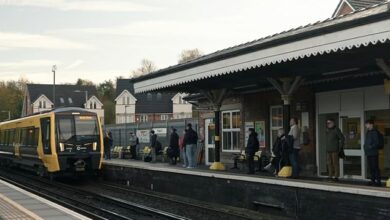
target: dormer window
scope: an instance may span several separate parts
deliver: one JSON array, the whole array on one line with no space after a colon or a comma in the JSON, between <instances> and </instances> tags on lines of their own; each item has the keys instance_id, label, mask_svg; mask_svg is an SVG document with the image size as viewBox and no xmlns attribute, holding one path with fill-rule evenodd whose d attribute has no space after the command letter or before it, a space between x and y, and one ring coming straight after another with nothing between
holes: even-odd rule
<instances>
[{"instance_id":1,"label":"dormer window","mask_svg":"<svg viewBox=\"0 0 390 220\"><path fill-rule=\"evenodd\" d=\"M147 93L147 101L152 101L152 94L151 93Z\"/></svg>"},{"instance_id":2,"label":"dormer window","mask_svg":"<svg viewBox=\"0 0 390 220\"><path fill-rule=\"evenodd\" d=\"M123 105L127 103L125 103L126 98L124 97L122 97L122 103Z\"/></svg>"},{"instance_id":3,"label":"dormer window","mask_svg":"<svg viewBox=\"0 0 390 220\"><path fill-rule=\"evenodd\" d=\"M127 97L127 105L131 104L130 103L130 97Z\"/></svg>"},{"instance_id":4,"label":"dormer window","mask_svg":"<svg viewBox=\"0 0 390 220\"><path fill-rule=\"evenodd\" d=\"M69 97L68 100L69 104L73 104L73 101L71 97Z\"/></svg>"},{"instance_id":5,"label":"dormer window","mask_svg":"<svg viewBox=\"0 0 390 220\"><path fill-rule=\"evenodd\" d=\"M42 108L42 101L39 101L39 107L37 108Z\"/></svg>"},{"instance_id":6,"label":"dormer window","mask_svg":"<svg viewBox=\"0 0 390 220\"><path fill-rule=\"evenodd\" d=\"M59 97L61 98L59 99L61 104L64 104L65 102L63 97Z\"/></svg>"},{"instance_id":7,"label":"dormer window","mask_svg":"<svg viewBox=\"0 0 390 220\"><path fill-rule=\"evenodd\" d=\"M157 93L157 98L156 96L157 101L161 101L162 99L162 94L161 93Z\"/></svg>"},{"instance_id":8,"label":"dormer window","mask_svg":"<svg viewBox=\"0 0 390 220\"><path fill-rule=\"evenodd\" d=\"M43 101L43 108L46 108L46 101Z\"/></svg>"},{"instance_id":9,"label":"dormer window","mask_svg":"<svg viewBox=\"0 0 390 220\"><path fill-rule=\"evenodd\" d=\"M90 109L92 109L93 105L91 101L90 104Z\"/></svg>"},{"instance_id":10,"label":"dormer window","mask_svg":"<svg viewBox=\"0 0 390 220\"><path fill-rule=\"evenodd\" d=\"M94 109L97 109L97 105L95 101L94 104Z\"/></svg>"}]
</instances>

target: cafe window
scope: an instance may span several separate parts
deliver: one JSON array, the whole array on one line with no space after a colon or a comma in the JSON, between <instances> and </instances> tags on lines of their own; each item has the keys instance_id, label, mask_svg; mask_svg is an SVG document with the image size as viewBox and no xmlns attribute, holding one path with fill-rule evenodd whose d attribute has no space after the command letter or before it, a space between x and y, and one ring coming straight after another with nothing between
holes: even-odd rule
<instances>
[{"instance_id":1,"label":"cafe window","mask_svg":"<svg viewBox=\"0 0 390 220\"><path fill-rule=\"evenodd\" d=\"M240 138L241 122L241 118L240 111L236 110L234 111L226 111L222 112L222 150L225 151L239 151L240 149Z\"/></svg>"},{"instance_id":2,"label":"cafe window","mask_svg":"<svg viewBox=\"0 0 390 220\"><path fill-rule=\"evenodd\" d=\"M277 133L278 129L283 128L283 110L282 106L271 106L270 109L270 130L271 138L270 143L273 144L277 137Z\"/></svg>"}]
</instances>

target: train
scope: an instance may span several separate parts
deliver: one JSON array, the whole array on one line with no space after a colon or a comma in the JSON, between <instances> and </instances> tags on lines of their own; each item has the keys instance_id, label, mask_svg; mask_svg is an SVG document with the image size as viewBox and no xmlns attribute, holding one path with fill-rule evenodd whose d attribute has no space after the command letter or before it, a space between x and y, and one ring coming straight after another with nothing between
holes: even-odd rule
<instances>
[{"instance_id":1,"label":"train","mask_svg":"<svg viewBox=\"0 0 390 220\"><path fill-rule=\"evenodd\" d=\"M80 175L98 174L102 166L104 147L101 123L96 113L80 108L60 108L13 120L0 123L0 163L3 167L11 165L34 170L38 175L51 177L59 175Z\"/></svg>"}]
</instances>

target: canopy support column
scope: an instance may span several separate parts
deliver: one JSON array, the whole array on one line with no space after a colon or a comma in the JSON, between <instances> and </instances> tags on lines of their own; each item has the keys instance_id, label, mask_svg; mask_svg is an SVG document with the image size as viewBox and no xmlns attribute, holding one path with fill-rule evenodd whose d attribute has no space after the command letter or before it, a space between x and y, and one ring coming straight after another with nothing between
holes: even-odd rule
<instances>
[{"instance_id":1,"label":"canopy support column","mask_svg":"<svg viewBox=\"0 0 390 220\"><path fill-rule=\"evenodd\" d=\"M220 120L221 115L220 113L220 109L223 101L229 93L227 89L223 89L219 90L212 90L208 91L202 90L201 92L207 99L213 107L215 117L214 122L215 120L215 146L214 161L212 165L210 167L211 170L225 170L225 166L221 163L220 158L221 146L221 142L220 133L221 135Z\"/></svg>"},{"instance_id":2,"label":"canopy support column","mask_svg":"<svg viewBox=\"0 0 390 220\"><path fill-rule=\"evenodd\" d=\"M283 100L283 127L286 134L289 132L289 128L290 126L289 121L291 117L291 110L290 112L291 106L291 101L293 94L299 87L302 84L303 80L301 76L298 76L294 78L283 78L277 79L271 78L267 78L268 81L277 89L281 96L282 102Z\"/></svg>"}]
</instances>

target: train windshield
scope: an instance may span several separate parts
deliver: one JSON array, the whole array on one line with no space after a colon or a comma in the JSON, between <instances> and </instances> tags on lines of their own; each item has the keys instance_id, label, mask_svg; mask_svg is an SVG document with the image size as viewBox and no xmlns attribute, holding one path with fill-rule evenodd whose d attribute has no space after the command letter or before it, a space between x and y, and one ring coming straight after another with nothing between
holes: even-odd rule
<instances>
[{"instance_id":1,"label":"train windshield","mask_svg":"<svg viewBox=\"0 0 390 220\"><path fill-rule=\"evenodd\" d=\"M96 116L80 116L58 116L57 121L57 134L59 142L65 143L75 141L94 141L98 139L99 133L98 125Z\"/></svg>"}]
</instances>

